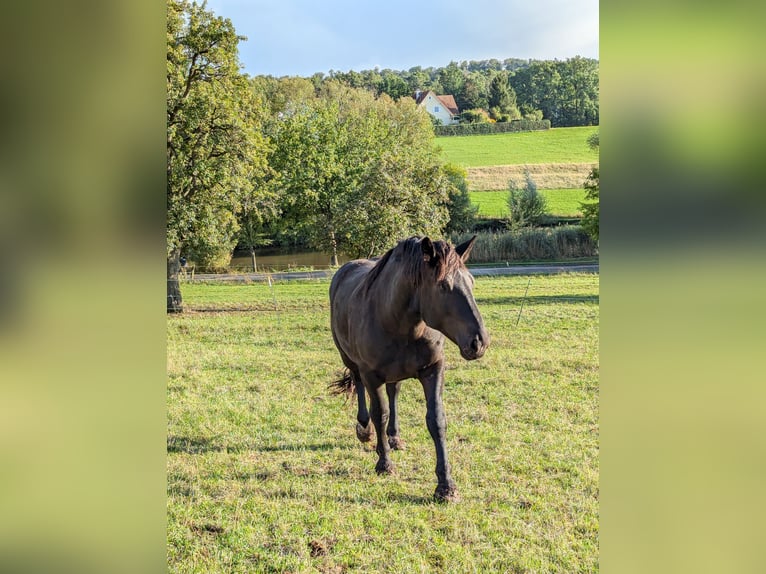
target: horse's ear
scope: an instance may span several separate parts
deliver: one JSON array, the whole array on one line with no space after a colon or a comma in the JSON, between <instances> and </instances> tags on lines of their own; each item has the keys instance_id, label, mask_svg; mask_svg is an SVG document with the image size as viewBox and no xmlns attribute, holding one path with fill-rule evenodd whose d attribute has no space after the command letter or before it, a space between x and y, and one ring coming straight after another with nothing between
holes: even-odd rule
<instances>
[{"instance_id":1,"label":"horse's ear","mask_svg":"<svg viewBox=\"0 0 766 574\"><path fill-rule=\"evenodd\" d=\"M469 256L477 237L475 234L471 239L455 247L455 250L461 258L463 262L466 262Z\"/></svg>"},{"instance_id":2,"label":"horse's ear","mask_svg":"<svg viewBox=\"0 0 766 574\"><path fill-rule=\"evenodd\" d=\"M431 261L435 257L435 253L434 246L432 242L429 237L424 237L421 241L421 246L425 262L426 261Z\"/></svg>"}]
</instances>

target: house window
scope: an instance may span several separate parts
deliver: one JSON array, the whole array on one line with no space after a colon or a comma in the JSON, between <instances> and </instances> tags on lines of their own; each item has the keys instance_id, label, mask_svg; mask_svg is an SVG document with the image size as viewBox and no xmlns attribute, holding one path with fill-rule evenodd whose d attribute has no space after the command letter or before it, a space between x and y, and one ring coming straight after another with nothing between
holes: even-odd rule
<instances>
[{"instance_id":1,"label":"house window","mask_svg":"<svg viewBox=\"0 0 766 574\"><path fill-rule=\"evenodd\" d=\"M440 107L438 106L434 106L434 111L435 113L439 113L440 111Z\"/></svg>"}]
</instances>

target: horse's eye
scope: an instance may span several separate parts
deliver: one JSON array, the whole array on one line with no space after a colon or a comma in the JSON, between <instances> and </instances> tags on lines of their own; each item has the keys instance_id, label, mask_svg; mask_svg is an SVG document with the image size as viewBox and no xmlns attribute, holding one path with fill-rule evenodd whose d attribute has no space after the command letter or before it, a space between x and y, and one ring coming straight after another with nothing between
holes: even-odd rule
<instances>
[{"instance_id":1,"label":"horse's eye","mask_svg":"<svg viewBox=\"0 0 766 574\"><path fill-rule=\"evenodd\" d=\"M444 292L448 292L449 290L449 285L447 281L441 281L440 283L439 281L439 286L440 290Z\"/></svg>"}]
</instances>

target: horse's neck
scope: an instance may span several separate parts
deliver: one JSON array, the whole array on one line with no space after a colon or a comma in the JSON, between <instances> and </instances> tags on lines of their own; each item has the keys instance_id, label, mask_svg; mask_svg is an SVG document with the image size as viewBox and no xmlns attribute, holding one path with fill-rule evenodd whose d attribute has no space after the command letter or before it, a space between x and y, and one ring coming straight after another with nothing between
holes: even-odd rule
<instances>
[{"instance_id":1,"label":"horse's neck","mask_svg":"<svg viewBox=\"0 0 766 574\"><path fill-rule=\"evenodd\" d=\"M406 333L410 332L422 323L420 312L419 297L415 285L399 273L389 273L382 273L380 279L376 282L374 292L369 293L376 308L378 319L388 331Z\"/></svg>"}]
</instances>

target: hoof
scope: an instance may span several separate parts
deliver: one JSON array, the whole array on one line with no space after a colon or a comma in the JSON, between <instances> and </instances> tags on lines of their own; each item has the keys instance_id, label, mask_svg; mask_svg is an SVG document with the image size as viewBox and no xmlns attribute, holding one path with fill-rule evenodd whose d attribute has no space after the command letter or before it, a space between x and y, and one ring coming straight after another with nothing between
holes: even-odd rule
<instances>
[{"instance_id":1,"label":"hoof","mask_svg":"<svg viewBox=\"0 0 766 574\"><path fill-rule=\"evenodd\" d=\"M394 464L390 461L381 461L379 460L375 468L377 474L393 474L394 470Z\"/></svg>"},{"instance_id":2,"label":"hoof","mask_svg":"<svg viewBox=\"0 0 766 574\"><path fill-rule=\"evenodd\" d=\"M388 439L389 445L392 450L404 450L406 444L400 437L396 436L389 436Z\"/></svg>"},{"instance_id":3,"label":"hoof","mask_svg":"<svg viewBox=\"0 0 766 574\"><path fill-rule=\"evenodd\" d=\"M459 502L461 498L455 486L437 486L437 487L434 493L434 499L436 502L449 503L454 503Z\"/></svg>"},{"instance_id":4,"label":"hoof","mask_svg":"<svg viewBox=\"0 0 766 574\"><path fill-rule=\"evenodd\" d=\"M359 441L363 443L369 442L373 436L374 428L371 421L368 421L368 424L366 428L362 426L358 421L356 427L356 434Z\"/></svg>"}]
</instances>

